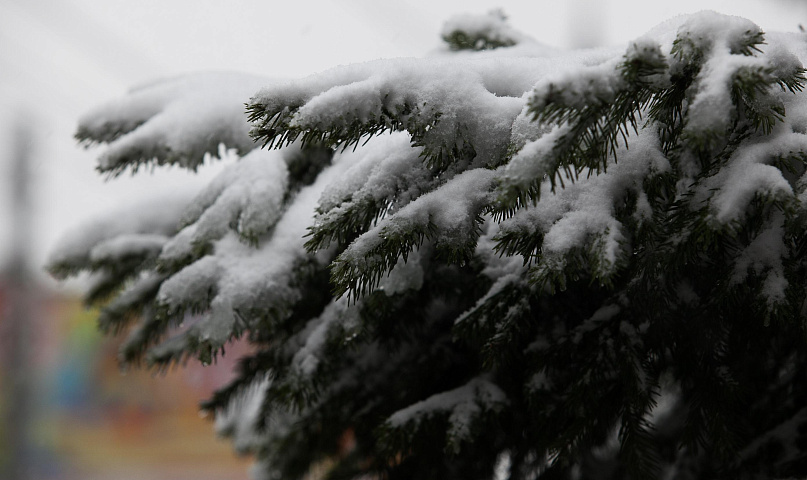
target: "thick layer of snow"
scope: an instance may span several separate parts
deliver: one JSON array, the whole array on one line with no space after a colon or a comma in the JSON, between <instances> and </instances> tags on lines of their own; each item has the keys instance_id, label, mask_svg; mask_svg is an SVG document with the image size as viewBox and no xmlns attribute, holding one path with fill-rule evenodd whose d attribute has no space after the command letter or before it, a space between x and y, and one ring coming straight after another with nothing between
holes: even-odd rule
<instances>
[{"instance_id":1,"label":"thick layer of snow","mask_svg":"<svg viewBox=\"0 0 807 480\"><path fill-rule=\"evenodd\" d=\"M341 177L331 184L326 186L319 200L318 213L313 228L314 232L336 226L341 222L349 224L358 224L357 218L363 218L365 210L371 209L379 218L402 207L416 198L433 184L432 176L420 157L423 149L410 147L409 136L402 132L398 132L371 139L366 146L355 151L348 150L337 155L336 161L348 162L350 166Z\"/></svg>"},{"instance_id":2,"label":"thick layer of snow","mask_svg":"<svg viewBox=\"0 0 807 480\"><path fill-rule=\"evenodd\" d=\"M243 243L233 231L213 243L214 251L182 269L163 283L157 298L158 302L171 310L180 311L192 307L209 305L210 313L193 328L180 335L186 338L193 337L207 341L216 346L221 346L240 328L238 315L232 313L279 309L291 305L300 299L300 293L293 285L293 279L302 274L300 265L309 258L304 247L307 227L313 223L317 202L323 189L349 167L348 162L337 162L320 174L315 183L302 189L275 224L270 237L256 247ZM173 340L171 345L182 345L178 340Z\"/></svg>"},{"instance_id":3,"label":"thick layer of snow","mask_svg":"<svg viewBox=\"0 0 807 480\"><path fill-rule=\"evenodd\" d=\"M614 216L617 205L629 192L642 196L644 179L670 170L670 164L661 151L657 134L652 128L646 128L630 138L630 149L623 147L617 151L618 163L612 160L605 173L588 176L584 171L575 182L567 178L567 185L552 192L548 180L543 183L541 199L536 205L522 208L513 217L501 222L501 233L515 233L519 235L542 235L541 255L544 259L561 258L573 249L587 247L601 241L599 249L603 259L610 265L616 264L625 254L628 239L623 234L623 225ZM535 142L528 144L508 166L506 173L508 179L531 175L520 172L531 167L530 163L540 163L542 150L529 147L552 135L551 132ZM637 203L635 214L638 219L651 217L646 201Z\"/></svg>"},{"instance_id":4,"label":"thick layer of snow","mask_svg":"<svg viewBox=\"0 0 807 480\"><path fill-rule=\"evenodd\" d=\"M91 263L114 262L119 261L129 255L145 255L151 253L155 254L159 252L167 241L169 237L165 235L155 234L123 234L115 237L109 240L98 243L90 250L89 259Z\"/></svg>"},{"instance_id":5,"label":"thick layer of snow","mask_svg":"<svg viewBox=\"0 0 807 480\"><path fill-rule=\"evenodd\" d=\"M113 255L119 259L127 254L127 247L141 252L144 246L143 241L153 242L156 237L143 237L142 235L172 236L176 233L182 213L193 198L187 194L160 195L156 198L112 212L101 218L96 219L70 231L57 243L47 263L50 267L87 268L93 254L97 257Z\"/></svg>"},{"instance_id":6,"label":"thick layer of snow","mask_svg":"<svg viewBox=\"0 0 807 480\"><path fill-rule=\"evenodd\" d=\"M473 169L462 173L432 192L422 195L391 216L384 219L353 242L340 256L340 260L349 264L362 265L371 260L384 245L389 237L405 236L412 231L434 231L436 240L447 245L462 245L473 238L476 227L476 219L491 200L491 188L497 172L487 169Z\"/></svg>"},{"instance_id":7,"label":"thick layer of snow","mask_svg":"<svg viewBox=\"0 0 807 480\"><path fill-rule=\"evenodd\" d=\"M256 239L267 232L274 225L281 215L288 181L288 172L282 153L255 149L229 166L210 183L191 203L183 216L183 223L195 225L193 242L201 242L219 239L232 227L243 237Z\"/></svg>"},{"instance_id":8,"label":"thick layer of snow","mask_svg":"<svg viewBox=\"0 0 807 480\"><path fill-rule=\"evenodd\" d=\"M776 160L807 151L807 134L792 132L785 123L763 141L746 145L734 153L728 164L714 175L707 178L697 190L695 201L704 201L709 197L714 220L722 224L730 224L738 220L747 210L750 201L757 195L766 198L794 197L793 187L780 169L770 164Z\"/></svg>"},{"instance_id":9,"label":"thick layer of snow","mask_svg":"<svg viewBox=\"0 0 807 480\"><path fill-rule=\"evenodd\" d=\"M150 163L154 158L158 164L170 163L194 169L204 161L206 155L217 156L220 143L243 154L256 147L248 135L248 123L244 114L243 105L256 90L268 82L266 78L234 73L207 73L179 77L155 82L132 90L128 96L101 106L85 114L79 121L78 136L86 141L109 143L108 148L99 156L99 170L115 172L128 168L136 170L141 163Z\"/></svg>"},{"instance_id":10,"label":"thick layer of snow","mask_svg":"<svg viewBox=\"0 0 807 480\"><path fill-rule=\"evenodd\" d=\"M267 112L280 112L287 108L292 117L288 120L290 127L303 130L350 132L358 125L378 124L390 126L390 113L394 116L401 114L406 128L427 129L419 140L428 151L446 153L472 139L476 155L475 166L498 162L508 145L510 126L525 104L524 96L540 78L559 68L579 66L590 59L584 56L571 55L562 59L489 57L477 56L464 59L446 58L385 60L341 67L298 81L266 87L251 99L251 104L263 106Z\"/></svg>"}]
</instances>

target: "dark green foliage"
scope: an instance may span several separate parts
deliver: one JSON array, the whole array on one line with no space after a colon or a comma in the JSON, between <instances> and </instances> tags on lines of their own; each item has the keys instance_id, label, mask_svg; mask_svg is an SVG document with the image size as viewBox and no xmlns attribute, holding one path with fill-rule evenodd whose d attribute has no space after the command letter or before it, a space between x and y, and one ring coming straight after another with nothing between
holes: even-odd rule
<instances>
[{"instance_id":1,"label":"dark green foliage","mask_svg":"<svg viewBox=\"0 0 807 480\"><path fill-rule=\"evenodd\" d=\"M442 72L404 92L383 76L371 77L386 89L357 89L356 100L326 119L310 114L313 98L354 84L341 79L328 86L322 77L278 87L276 97L258 96L248 107L253 137L268 149L304 148L284 157L289 175L281 209L287 213L335 168L354 190L323 188L307 236L287 270L272 270L260 288L223 298L226 281L187 273L244 253L221 237L200 237L181 255L166 259L151 252L106 266L81 257L53 266L61 274L88 268L107 272L90 296L97 301L126 286L102 311L101 328L116 333L141 316L121 354L126 363L146 359L160 368L192 357L211 363L231 339L250 341L255 353L241 360L235 380L204 403L241 451L254 453L263 478L303 478L313 467L328 464L326 478L489 479L497 475L513 479L793 478L807 475L807 345L805 338L807 275L807 141L804 137L804 71L788 40L766 47L764 34L749 22L705 12L684 22L669 45L647 39L631 44L621 58L539 79L517 110L487 89L477 97L423 103L418 88L459 78ZM379 147L378 162L401 162L386 182L341 167L364 148ZM506 47L500 18L496 32L449 30L446 40L454 50ZM264 258L285 252L274 236L281 222L245 238L235 221L229 228ZM190 313L200 314L184 332L154 348ZM178 278L195 282L191 293L164 287ZM487 107L504 128L480 128ZM383 132L407 132L409 144L396 143ZM514 127L526 115L535 129L525 134ZM193 226L208 205L195 206L187 224ZM487 78L468 65L468 78ZM402 144L413 157L398 157Z\"/></svg>"}]
</instances>

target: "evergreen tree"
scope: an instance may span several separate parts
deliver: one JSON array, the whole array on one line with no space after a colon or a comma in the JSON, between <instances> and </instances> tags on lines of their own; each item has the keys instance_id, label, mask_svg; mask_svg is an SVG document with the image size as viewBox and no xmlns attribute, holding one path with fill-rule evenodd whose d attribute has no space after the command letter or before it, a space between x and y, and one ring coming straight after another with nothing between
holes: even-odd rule
<instances>
[{"instance_id":1,"label":"evergreen tree","mask_svg":"<svg viewBox=\"0 0 807 480\"><path fill-rule=\"evenodd\" d=\"M195 198L139 205L76 231L54 252L49 269L59 278L87 270L94 273L86 302L103 305L98 324L105 333L127 332L120 362L163 369L191 358L210 364L236 338L252 343L255 352L241 360L236 379L203 404L238 450L256 455L256 478L300 478L314 466L327 470L326 478L453 479L789 478L807 475L807 303L807 97L802 92L807 41L804 34L765 34L748 20L706 12L664 24L625 48L564 52L545 47L510 29L500 13L455 18L445 25L445 51L429 58L385 60L342 67L288 83L234 75L191 76L149 85L84 117L76 134L83 142L107 144L97 168L110 176L158 164L196 169L211 157L240 157Z\"/></svg>"}]
</instances>

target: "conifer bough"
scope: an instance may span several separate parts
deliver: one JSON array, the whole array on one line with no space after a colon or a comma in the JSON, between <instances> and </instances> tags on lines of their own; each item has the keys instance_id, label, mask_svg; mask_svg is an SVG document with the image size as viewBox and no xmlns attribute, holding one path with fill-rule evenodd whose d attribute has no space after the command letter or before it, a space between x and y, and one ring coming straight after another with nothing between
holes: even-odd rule
<instances>
[{"instance_id":1,"label":"conifer bough","mask_svg":"<svg viewBox=\"0 0 807 480\"><path fill-rule=\"evenodd\" d=\"M445 50L425 59L395 59L345 66L289 83L238 75L188 76L146 86L85 116L77 130L80 141L106 144L97 169L112 176L148 165L175 164L196 170L209 157L238 157L194 199L157 200L100 220L65 237L48 264L58 278L89 270L94 276L86 301L102 306L99 321L102 331L126 334L119 361L161 369L190 358L209 364L235 339L251 343L254 352L241 360L235 379L203 404L239 451L256 455L255 478L301 478L314 467L328 478L451 479L791 478L807 476L807 235L807 96L803 95L806 35L764 33L750 21L709 12L675 19L622 48L564 52L548 48L511 29L499 12L458 17L445 24Z\"/></svg>"}]
</instances>

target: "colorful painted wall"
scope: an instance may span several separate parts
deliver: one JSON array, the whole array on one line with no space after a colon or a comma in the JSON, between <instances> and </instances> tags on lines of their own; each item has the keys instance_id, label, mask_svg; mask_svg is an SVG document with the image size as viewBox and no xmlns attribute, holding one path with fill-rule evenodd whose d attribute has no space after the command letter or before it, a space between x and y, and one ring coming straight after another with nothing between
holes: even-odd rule
<instances>
[{"instance_id":1,"label":"colorful painted wall","mask_svg":"<svg viewBox=\"0 0 807 480\"><path fill-rule=\"evenodd\" d=\"M77 299L38 292L29 334L31 349L29 373L28 420L30 442L26 457L29 478L48 480L183 480L225 480L246 479L250 459L235 457L225 440L216 439L210 419L200 417L197 405L217 387L226 384L240 349L235 346L219 363L206 367L192 361L185 367L162 374L139 370L121 371L116 361L117 341L101 337L95 327L95 312L85 310ZM0 408L7 412L6 422L15 418L14 403L9 397L13 389L9 383L15 366L5 361L0 364ZM9 350L8 339L1 334L8 325L7 315L0 314L0 359ZM11 300L6 289L0 288L0 312L7 312ZM15 449L0 447L0 461L4 461L3 450L7 453Z\"/></svg>"}]
</instances>

